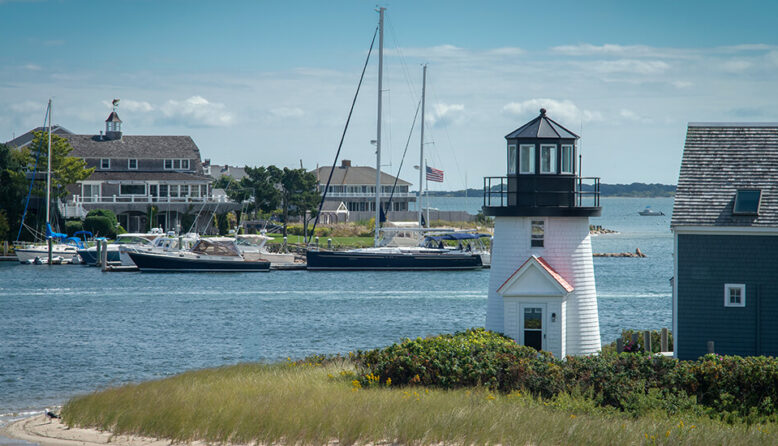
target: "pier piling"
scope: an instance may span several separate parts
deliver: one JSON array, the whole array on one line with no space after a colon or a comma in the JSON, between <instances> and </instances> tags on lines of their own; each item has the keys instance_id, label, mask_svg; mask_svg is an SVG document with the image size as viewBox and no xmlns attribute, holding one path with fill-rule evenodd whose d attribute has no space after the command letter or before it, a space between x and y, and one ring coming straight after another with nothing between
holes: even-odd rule
<instances>
[{"instance_id":1,"label":"pier piling","mask_svg":"<svg viewBox=\"0 0 778 446\"><path fill-rule=\"evenodd\" d=\"M102 271L107 271L108 267L107 252L107 241L104 240L100 242L101 246L100 255L100 261L99 261Z\"/></svg>"},{"instance_id":2,"label":"pier piling","mask_svg":"<svg viewBox=\"0 0 778 446\"><path fill-rule=\"evenodd\" d=\"M661 333L660 339L660 343L661 351L665 352L669 351L669 342L668 329L666 328L662 328Z\"/></svg>"},{"instance_id":3,"label":"pier piling","mask_svg":"<svg viewBox=\"0 0 778 446\"><path fill-rule=\"evenodd\" d=\"M715 345L714 341L707 341L707 353L710 354L714 354L715 352Z\"/></svg>"},{"instance_id":4,"label":"pier piling","mask_svg":"<svg viewBox=\"0 0 778 446\"><path fill-rule=\"evenodd\" d=\"M647 330L643 332L643 350L650 353L652 352L651 337L651 332Z\"/></svg>"},{"instance_id":5,"label":"pier piling","mask_svg":"<svg viewBox=\"0 0 778 446\"><path fill-rule=\"evenodd\" d=\"M624 350L623 340L622 337L618 337L616 340L616 352L618 353L622 353Z\"/></svg>"}]
</instances>

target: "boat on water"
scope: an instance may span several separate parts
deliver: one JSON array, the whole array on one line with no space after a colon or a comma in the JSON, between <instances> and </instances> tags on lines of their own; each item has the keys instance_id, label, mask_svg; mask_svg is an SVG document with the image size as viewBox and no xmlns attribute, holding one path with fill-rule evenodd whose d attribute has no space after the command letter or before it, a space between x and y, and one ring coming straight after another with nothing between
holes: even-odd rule
<instances>
[{"instance_id":1,"label":"boat on water","mask_svg":"<svg viewBox=\"0 0 778 446\"><path fill-rule=\"evenodd\" d=\"M643 210L638 212L639 215L644 216L665 216L664 212L652 210L650 206L645 206L647 207Z\"/></svg>"},{"instance_id":2,"label":"boat on water","mask_svg":"<svg viewBox=\"0 0 778 446\"><path fill-rule=\"evenodd\" d=\"M163 235L162 231L157 229L147 233L127 233L118 235L114 241L107 244L106 248L107 254L107 261L111 263L117 263L121 261L120 250L121 246L130 246L137 247L150 246L154 240ZM94 265L98 262L96 245L77 250L83 263L89 265Z\"/></svg>"},{"instance_id":3,"label":"boat on water","mask_svg":"<svg viewBox=\"0 0 778 446\"><path fill-rule=\"evenodd\" d=\"M47 238L52 240L51 250L52 256L52 264L71 264L80 263L80 257L77 250L86 247L78 237L69 237L65 234L53 232L50 225L47 225ZM47 264L49 250L47 244L43 245L38 245L30 244L15 248L16 256L20 263L25 264Z\"/></svg>"},{"instance_id":4,"label":"boat on water","mask_svg":"<svg viewBox=\"0 0 778 446\"><path fill-rule=\"evenodd\" d=\"M204 238L199 240L190 251L168 252L128 252L129 256L141 272L266 272L270 270L270 262L263 259L252 259L245 257L237 246L233 238Z\"/></svg>"},{"instance_id":5,"label":"boat on water","mask_svg":"<svg viewBox=\"0 0 778 446\"><path fill-rule=\"evenodd\" d=\"M189 251L199 239L199 235L195 233L189 233L177 236L173 231L165 235L158 236L148 243L143 242L135 244L122 244L118 246L119 258L122 266L136 266L128 254L131 252L156 252L161 253L170 252Z\"/></svg>"},{"instance_id":6,"label":"boat on water","mask_svg":"<svg viewBox=\"0 0 778 446\"><path fill-rule=\"evenodd\" d=\"M246 258L261 258L265 260L270 261L272 266L293 264L295 260L294 254L288 253L277 253L269 252L266 247L266 243L273 239L265 234L239 234L235 236L236 244L242 253Z\"/></svg>"},{"instance_id":7,"label":"boat on water","mask_svg":"<svg viewBox=\"0 0 778 446\"><path fill-rule=\"evenodd\" d=\"M378 98L377 107L376 162L375 211L376 209L374 247L339 251L335 251L309 247L306 253L307 269L312 270L468 270L479 269L484 266L482 256L477 253L463 249L450 249L444 246L443 239L437 240L436 244L429 243L427 238L418 246L391 246L380 241L381 233L387 233L386 228L382 231L381 224L384 219L381 198L382 185L380 181L381 161L382 85L383 49L383 29L385 8L379 8ZM419 200L418 225L415 229L405 228L399 232L415 231L419 236L430 229L424 229L420 202L424 175L424 126L426 79L427 65L423 66L422 92L420 104L421 114L420 137ZM335 167L334 163L322 199L323 204ZM314 231L318 220L314 221Z\"/></svg>"}]
</instances>

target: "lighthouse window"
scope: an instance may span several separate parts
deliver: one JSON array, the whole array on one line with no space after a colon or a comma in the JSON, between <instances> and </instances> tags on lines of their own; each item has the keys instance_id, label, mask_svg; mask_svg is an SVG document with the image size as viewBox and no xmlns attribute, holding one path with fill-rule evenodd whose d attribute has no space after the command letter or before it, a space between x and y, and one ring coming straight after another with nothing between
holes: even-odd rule
<instances>
[{"instance_id":1,"label":"lighthouse window","mask_svg":"<svg viewBox=\"0 0 778 446\"><path fill-rule=\"evenodd\" d=\"M508 145L508 174L512 175L516 174L517 162L517 149L516 145Z\"/></svg>"},{"instance_id":2,"label":"lighthouse window","mask_svg":"<svg viewBox=\"0 0 778 446\"><path fill-rule=\"evenodd\" d=\"M573 174L573 145L562 145L561 160L561 173L566 174Z\"/></svg>"},{"instance_id":3,"label":"lighthouse window","mask_svg":"<svg viewBox=\"0 0 778 446\"><path fill-rule=\"evenodd\" d=\"M552 173L556 173L556 145L541 145L541 161L540 172L545 174Z\"/></svg>"},{"instance_id":4,"label":"lighthouse window","mask_svg":"<svg viewBox=\"0 0 778 446\"><path fill-rule=\"evenodd\" d=\"M533 220L531 223L531 247L544 247L544 220Z\"/></svg>"},{"instance_id":5,"label":"lighthouse window","mask_svg":"<svg viewBox=\"0 0 778 446\"><path fill-rule=\"evenodd\" d=\"M520 160L519 173L524 174L531 174L535 173L535 145L520 145Z\"/></svg>"}]
</instances>

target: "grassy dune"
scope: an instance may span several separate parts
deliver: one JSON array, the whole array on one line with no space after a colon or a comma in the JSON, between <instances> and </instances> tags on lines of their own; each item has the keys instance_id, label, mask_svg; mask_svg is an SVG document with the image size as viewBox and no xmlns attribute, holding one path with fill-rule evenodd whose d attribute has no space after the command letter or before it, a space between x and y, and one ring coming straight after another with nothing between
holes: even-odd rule
<instances>
[{"instance_id":1,"label":"grassy dune","mask_svg":"<svg viewBox=\"0 0 778 446\"><path fill-rule=\"evenodd\" d=\"M181 441L202 440L209 442L253 443L320 444L335 440L343 444L391 441L403 444L596 444L686 444L699 445L728 444L749 445L778 443L778 426L727 425L707 418L672 418L660 413L650 413L637 418L593 406L584 399L564 395L551 401L541 401L522 394L498 395L482 389L447 391L417 387L394 388L383 383L366 389L360 387L348 364L321 366L290 363L271 365L247 364L189 372L166 379L119 387L72 399L62 410L64 421L69 426L94 427L120 434L135 434Z\"/></svg>"}]
</instances>

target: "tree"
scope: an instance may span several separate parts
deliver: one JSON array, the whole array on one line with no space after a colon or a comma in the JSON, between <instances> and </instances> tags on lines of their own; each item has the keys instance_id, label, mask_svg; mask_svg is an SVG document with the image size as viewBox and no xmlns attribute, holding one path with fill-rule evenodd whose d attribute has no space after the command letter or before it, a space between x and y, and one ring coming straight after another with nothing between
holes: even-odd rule
<instances>
[{"instance_id":1,"label":"tree","mask_svg":"<svg viewBox=\"0 0 778 446\"><path fill-rule=\"evenodd\" d=\"M290 169L285 167L278 178L278 185L280 186L281 204L281 208L283 212L283 235L287 236L287 225L289 216L302 216L304 220L304 227L307 227L306 215L306 211L312 211L311 214L315 214L313 211L317 208L321 198L318 188L318 182L314 174L303 169Z\"/></svg>"},{"instance_id":2,"label":"tree","mask_svg":"<svg viewBox=\"0 0 778 446\"><path fill-rule=\"evenodd\" d=\"M68 194L66 187L74 184L87 178L94 172L95 168L86 168L86 162L81 158L68 156L74 150L66 139L58 135L52 134L51 142L52 162L52 175L51 179L52 191L52 197L65 198ZM38 147L41 151L37 166L38 172L46 172L48 164L48 132L36 131L29 147L36 148L36 153L26 148L22 150L28 165L31 171L35 163L35 158ZM46 183L44 182L34 189L38 195L45 196Z\"/></svg>"},{"instance_id":3,"label":"tree","mask_svg":"<svg viewBox=\"0 0 778 446\"><path fill-rule=\"evenodd\" d=\"M24 203L27 192L28 182L25 176L25 158L20 151L14 150L4 144L0 144L0 210L4 211L7 222L9 228L7 237L15 237L19 227L24 208Z\"/></svg>"},{"instance_id":4,"label":"tree","mask_svg":"<svg viewBox=\"0 0 778 446\"><path fill-rule=\"evenodd\" d=\"M237 201L243 201L253 196L253 201L249 206L249 211L271 212L279 208L281 196L278 184L282 175L282 171L273 165L266 167L262 166L254 168L246 166L245 171L247 176L241 180L234 195L229 197Z\"/></svg>"}]
</instances>

